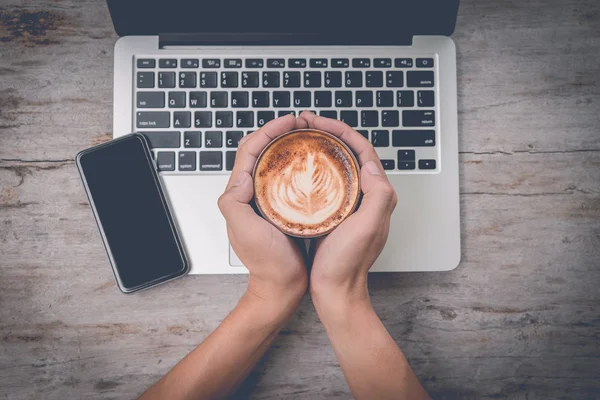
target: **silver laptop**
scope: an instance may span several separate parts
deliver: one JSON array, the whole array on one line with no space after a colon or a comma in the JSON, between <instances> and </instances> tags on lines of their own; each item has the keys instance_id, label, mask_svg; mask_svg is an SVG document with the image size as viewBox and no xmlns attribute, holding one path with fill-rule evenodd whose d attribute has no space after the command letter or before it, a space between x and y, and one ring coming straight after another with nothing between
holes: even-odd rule
<instances>
[{"instance_id":1,"label":"silver laptop","mask_svg":"<svg viewBox=\"0 0 600 400\"><path fill-rule=\"evenodd\" d=\"M459 0L381 1L360 2L333 0L327 2L305 1L294 4L233 1L107 1L119 39L114 48L114 138L135 131L144 133L149 140L191 263L191 274L235 274L248 272L229 246L225 224L216 203L226 186L240 139L276 117L309 109L325 117L342 119L372 142L400 199L392 218L388 243L371 271L442 271L454 269L460 260L456 61L455 45L449 37L454 30Z\"/></svg>"}]
</instances>

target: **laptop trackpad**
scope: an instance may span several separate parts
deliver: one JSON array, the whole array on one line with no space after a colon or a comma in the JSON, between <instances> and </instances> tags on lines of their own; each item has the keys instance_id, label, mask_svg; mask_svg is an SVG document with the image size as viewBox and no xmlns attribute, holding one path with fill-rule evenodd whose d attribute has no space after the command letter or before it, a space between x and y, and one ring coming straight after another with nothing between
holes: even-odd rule
<instances>
[{"instance_id":1,"label":"laptop trackpad","mask_svg":"<svg viewBox=\"0 0 600 400\"><path fill-rule=\"evenodd\" d=\"M239 259L237 255L231 246L230 244L229 246L229 262L232 267L242 267L244 266L240 259Z\"/></svg>"}]
</instances>

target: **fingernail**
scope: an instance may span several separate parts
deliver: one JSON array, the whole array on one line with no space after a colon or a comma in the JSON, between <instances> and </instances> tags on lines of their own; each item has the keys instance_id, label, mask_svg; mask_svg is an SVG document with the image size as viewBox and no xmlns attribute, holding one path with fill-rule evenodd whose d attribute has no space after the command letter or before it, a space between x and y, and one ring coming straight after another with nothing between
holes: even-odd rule
<instances>
[{"instance_id":1,"label":"fingernail","mask_svg":"<svg viewBox=\"0 0 600 400\"><path fill-rule=\"evenodd\" d=\"M368 161L368 162L364 164L363 168L365 168L367 172L371 175L381 175L381 171L373 161Z\"/></svg>"},{"instance_id":2,"label":"fingernail","mask_svg":"<svg viewBox=\"0 0 600 400\"><path fill-rule=\"evenodd\" d=\"M248 174L245 172L240 172L236 177L232 185L233 186L239 186L243 184L247 178Z\"/></svg>"}]
</instances>

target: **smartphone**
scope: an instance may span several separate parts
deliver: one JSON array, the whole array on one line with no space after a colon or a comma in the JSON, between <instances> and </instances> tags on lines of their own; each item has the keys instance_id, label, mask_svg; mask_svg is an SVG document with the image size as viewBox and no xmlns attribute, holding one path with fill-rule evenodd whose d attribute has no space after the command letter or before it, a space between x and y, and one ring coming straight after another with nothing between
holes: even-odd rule
<instances>
[{"instance_id":1,"label":"smartphone","mask_svg":"<svg viewBox=\"0 0 600 400\"><path fill-rule=\"evenodd\" d=\"M77 166L106 249L119 289L125 293L132 293L173 279L185 275L189 270L189 264L156 169L147 141L142 134L133 133L82 151L76 157Z\"/></svg>"}]
</instances>

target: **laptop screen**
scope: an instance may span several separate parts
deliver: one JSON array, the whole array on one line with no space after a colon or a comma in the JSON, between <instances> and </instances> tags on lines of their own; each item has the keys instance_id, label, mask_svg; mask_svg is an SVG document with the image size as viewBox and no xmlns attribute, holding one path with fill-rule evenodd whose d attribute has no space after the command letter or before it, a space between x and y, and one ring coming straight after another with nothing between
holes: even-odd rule
<instances>
[{"instance_id":1,"label":"laptop screen","mask_svg":"<svg viewBox=\"0 0 600 400\"><path fill-rule=\"evenodd\" d=\"M116 31L120 36L131 35L154 35L164 33L198 33L317 34L356 38L361 42L367 40L376 44L379 40L389 42L390 37L411 35L451 35L455 26L459 0L371 0L367 1L345 0L309 0L293 1L203 0L171 0L167 1L145 0L107 0Z\"/></svg>"}]
</instances>

